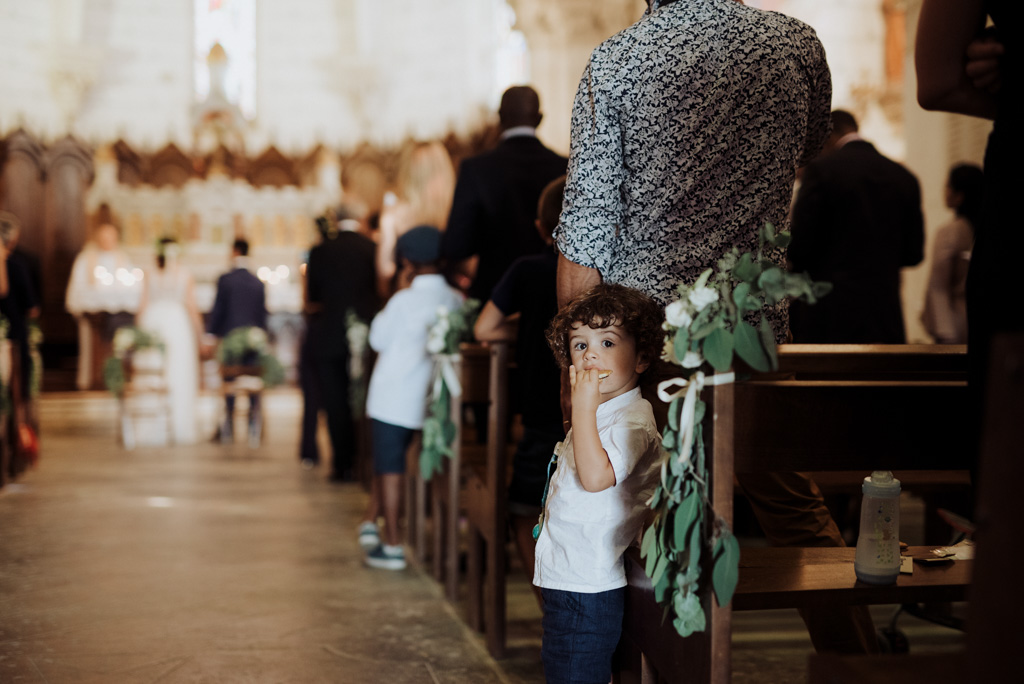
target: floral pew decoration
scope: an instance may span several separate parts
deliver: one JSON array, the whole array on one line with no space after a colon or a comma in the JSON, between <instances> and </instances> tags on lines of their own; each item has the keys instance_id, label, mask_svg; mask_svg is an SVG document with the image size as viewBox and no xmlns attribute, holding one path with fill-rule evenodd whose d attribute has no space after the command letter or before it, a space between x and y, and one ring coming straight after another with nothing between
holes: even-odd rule
<instances>
[{"instance_id":1,"label":"floral pew decoration","mask_svg":"<svg viewBox=\"0 0 1024 684\"><path fill-rule=\"evenodd\" d=\"M240 366L255 366L259 368L260 377L265 387L272 387L282 383L285 376L284 369L276 357L271 353L267 333L261 328L254 326L243 326L232 330L221 340L216 352L217 361L221 364L222 370Z\"/></svg>"},{"instance_id":2,"label":"floral pew decoration","mask_svg":"<svg viewBox=\"0 0 1024 684\"><path fill-rule=\"evenodd\" d=\"M434 366L426 417L423 424L420 463L421 476L425 481L442 471L443 458L453 457L453 443L456 436L456 427L451 417L451 401L461 396L462 390L456 366L460 359L459 344L472 340L472 329L480 308L479 300L467 299L459 309L451 311L443 307L438 309L436 320L428 332L427 351L433 356Z\"/></svg>"},{"instance_id":3,"label":"floral pew decoration","mask_svg":"<svg viewBox=\"0 0 1024 684\"><path fill-rule=\"evenodd\" d=\"M705 630L706 620L697 591L707 583L701 576L701 559L710 553L711 584L720 606L729 604L738 580L739 546L728 525L712 510L701 422L708 408L699 395L704 386L731 383L734 354L756 371L766 372L777 368L775 334L763 310L791 298L813 303L831 290L831 284L812 282L807 274L790 273L766 254L781 255L791 236L767 224L761 232L758 254L740 253L736 247L719 259L717 271L708 268L693 285L679 285L679 298L666 308L664 359L683 368L682 376L659 383L658 398L670 404L663 445L669 455L662 464L660 483L648 503L656 515L642 537L641 554L657 600L681 637ZM715 373L703 372L709 366Z\"/></svg>"},{"instance_id":4,"label":"floral pew decoration","mask_svg":"<svg viewBox=\"0 0 1024 684\"><path fill-rule=\"evenodd\" d=\"M163 359L164 343L158 336L135 326L121 326L115 332L112 343L112 355L105 360L103 368L103 376L105 387L118 398L123 398L127 384L126 371L126 363L136 367L162 367Z\"/></svg>"}]
</instances>

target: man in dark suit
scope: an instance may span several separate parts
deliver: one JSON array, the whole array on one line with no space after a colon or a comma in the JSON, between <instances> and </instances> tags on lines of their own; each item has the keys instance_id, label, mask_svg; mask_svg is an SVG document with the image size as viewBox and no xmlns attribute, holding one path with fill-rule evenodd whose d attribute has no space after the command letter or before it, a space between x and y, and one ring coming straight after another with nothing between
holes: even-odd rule
<instances>
[{"instance_id":1,"label":"man in dark suit","mask_svg":"<svg viewBox=\"0 0 1024 684\"><path fill-rule=\"evenodd\" d=\"M460 167L452 205L442 247L444 257L452 264L478 255L479 259L468 295L485 302L510 264L521 256L539 253L546 248L534 225L537 203L542 191L547 184L566 172L568 160L547 148L537 139L535 131L542 117L537 93L530 86L514 86L504 92L499 109L501 140L495 149L464 160Z\"/></svg>"},{"instance_id":2,"label":"man in dark suit","mask_svg":"<svg viewBox=\"0 0 1024 684\"><path fill-rule=\"evenodd\" d=\"M354 423L349 398L349 369L350 357L347 333L347 316L350 311L367 323L371 320L378 307L374 242L358 232L359 222L351 217L339 221L327 220L318 223L323 240L310 250L306 274L306 310L308 315L307 342L315 371L320 398L327 417L332 449L332 466L331 481L344 482L353 480L353 467L356 444Z\"/></svg>"},{"instance_id":3,"label":"man in dark suit","mask_svg":"<svg viewBox=\"0 0 1024 684\"><path fill-rule=\"evenodd\" d=\"M207 333L222 339L238 327L255 327L266 330L267 324L267 312L265 298L265 285L248 268L249 243L243 239L235 239L232 250L231 270L219 277L214 304L207 319ZM226 419L219 429L216 439L229 442L233 435L232 417L234 413L235 395L231 392L225 392ZM259 417L259 393L250 393L250 430ZM257 362L255 358L233 361L241 365Z\"/></svg>"},{"instance_id":4,"label":"man in dark suit","mask_svg":"<svg viewBox=\"0 0 1024 684\"><path fill-rule=\"evenodd\" d=\"M792 214L792 239L788 254L794 271L807 271L816 281L832 282L833 291L813 306L796 302L791 308L790 326L795 343L905 343L905 335L900 297L900 269L918 264L923 259L924 229L919 183L905 167L887 158L859 136L857 122L850 113L838 109L832 113L833 130L824 154L805 167Z\"/></svg>"}]
</instances>

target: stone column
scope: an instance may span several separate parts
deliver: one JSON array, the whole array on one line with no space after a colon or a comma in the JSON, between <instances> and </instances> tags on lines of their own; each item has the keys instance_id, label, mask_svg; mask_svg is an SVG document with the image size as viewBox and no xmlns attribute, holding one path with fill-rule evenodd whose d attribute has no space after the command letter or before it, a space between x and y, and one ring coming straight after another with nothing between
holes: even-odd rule
<instances>
[{"instance_id":1,"label":"stone column","mask_svg":"<svg viewBox=\"0 0 1024 684\"><path fill-rule=\"evenodd\" d=\"M539 92L544 119L538 133L546 144L563 154L568 154L572 105L579 80L592 50L604 40L632 24L641 16L645 7L643 0L606 0L600 3L589 0L508 0L517 17L515 28L523 32L530 50L532 84Z\"/></svg>"}]
</instances>

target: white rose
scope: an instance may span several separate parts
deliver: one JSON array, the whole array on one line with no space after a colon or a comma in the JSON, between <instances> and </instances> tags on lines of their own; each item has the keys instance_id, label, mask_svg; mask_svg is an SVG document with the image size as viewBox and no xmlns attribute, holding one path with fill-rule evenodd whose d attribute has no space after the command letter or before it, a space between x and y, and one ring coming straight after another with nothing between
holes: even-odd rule
<instances>
[{"instance_id":1,"label":"white rose","mask_svg":"<svg viewBox=\"0 0 1024 684\"><path fill-rule=\"evenodd\" d=\"M445 338L444 334L436 334L432 331L427 340L427 349L429 353L436 354L440 353L444 350L445 344Z\"/></svg>"},{"instance_id":2,"label":"white rose","mask_svg":"<svg viewBox=\"0 0 1024 684\"><path fill-rule=\"evenodd\" d=\"M680 363L685 368L698 368L703 363L703 359L699 352L693 351L688 351Z\"/></svg>"},{"instance_id":3,"label":"white rose","mask_svg":"<svg viewBox=\"0 0 1024 684\"><path fill-rule=\"evenodd\" d=\"M691 304L693 304L697 311L700 312L710 304L717 301L719 297L717 290L706 287L700 287L691 291L688 298Z\"/></svg>"},{"instance_id":4,"label":"white rose","mask_svg":"<svg viewBox=\"0 0 1024 684\"><path fill-rule=\"evenodd\" d=\"M254 326L249 329L247 336L247 342L250 349L261 350L266 344L267 339L264 331L260 328Z\"/></svg>"},{"instance_id":5,"label":"white rose","mask_svg":"<svg viewBox=\"0 0 1024 684\"><path fill-rule=\"evenodd\" d=\"M693 319L687 311L687 305L685 301L681 300L677 300L666 306L665 314L667 323L677 328L688 328Z\"/></svg>"}]
</instances>

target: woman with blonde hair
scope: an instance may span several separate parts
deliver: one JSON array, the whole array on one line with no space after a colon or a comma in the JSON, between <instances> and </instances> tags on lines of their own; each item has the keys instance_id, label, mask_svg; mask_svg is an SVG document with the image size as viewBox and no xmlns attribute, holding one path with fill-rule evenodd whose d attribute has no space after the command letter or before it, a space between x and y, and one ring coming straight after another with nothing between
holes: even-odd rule
<instances>
[{"instance_id":1,"label":"woman with blonde hair","mask_svg":"<svg viewBox=\"0 0 1024 684\"><path fill-rule=\"evenodd\" d=\"M377 255L378 277L389 286L385 288L390 291L390 283L396 272L396 265L394 252L397 238L416 225L431 225L443 230L446 224L454 190L455 174L451 159L445 147L438 141L415 143L407 146L401 155L395 191L385 195L384 207L380 217L380 231Z\"/></svg>"}]
</instances>

